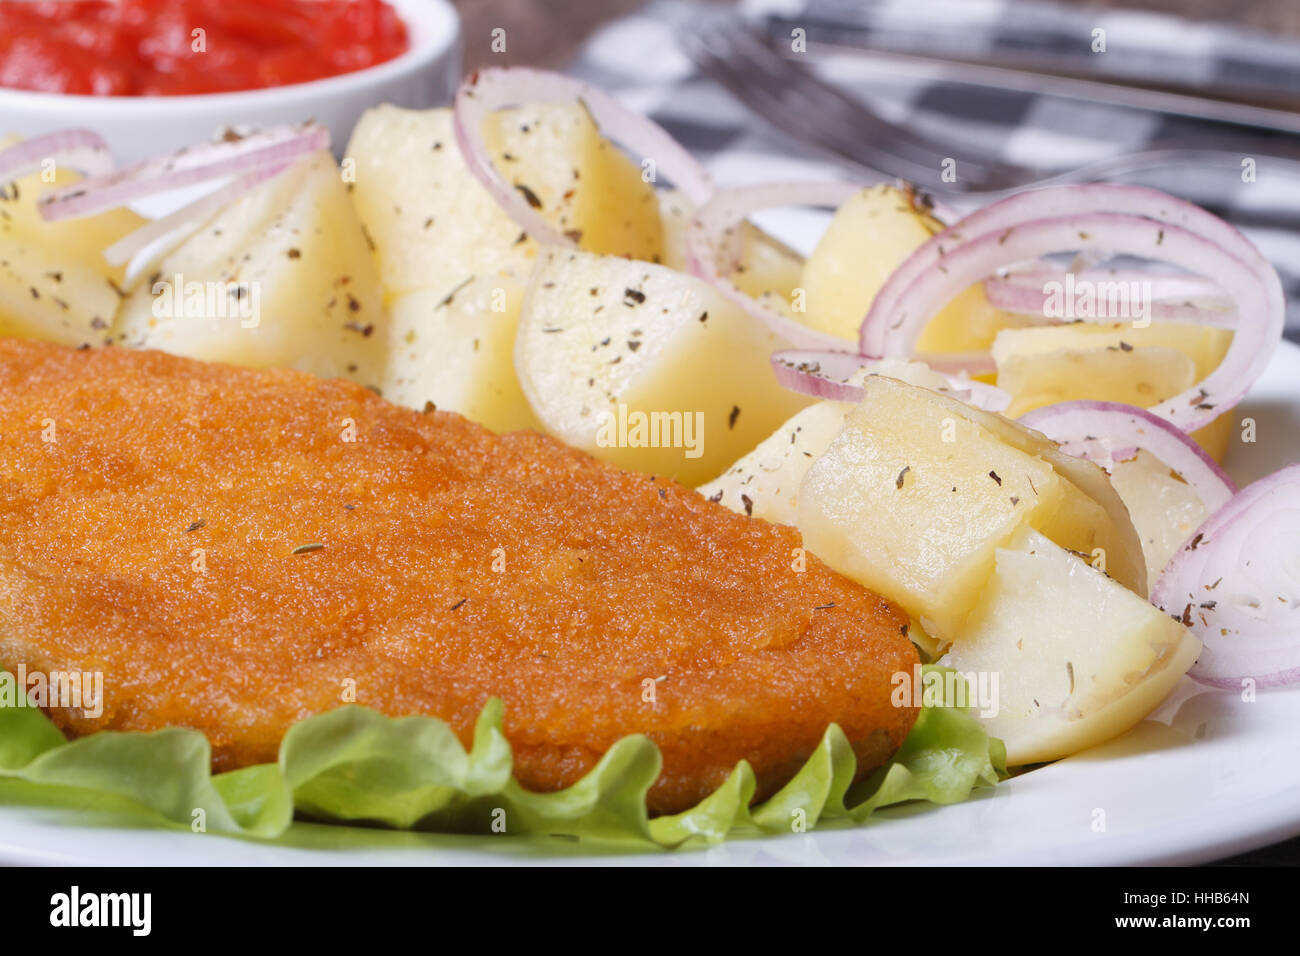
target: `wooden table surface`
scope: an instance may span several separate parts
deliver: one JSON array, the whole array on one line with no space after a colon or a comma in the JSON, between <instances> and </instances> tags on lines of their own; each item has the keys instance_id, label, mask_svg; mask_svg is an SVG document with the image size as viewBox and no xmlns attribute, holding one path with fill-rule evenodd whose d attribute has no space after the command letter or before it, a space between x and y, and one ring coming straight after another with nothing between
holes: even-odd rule
<instances>
[{"instance_id":1,"label":"wooden table surface","mask_svg":"<svg viewBox=\"0 0 1300 956\"><path fill-rule=\"evenodd\" d=\"M484 65L522 64L562 68L595 30L605 23L630 13L642 5L642 0L453 0L463 18L464 62L466 71ZM1244 25L1300 39L1300 0L1208 0L1089 0L1075 5L1098 8L1128 8L1180 15L1186 18ZM1223 861L1227 865L1300 866L1300 838ZM505 28L507 41L505 54L493 53L490 47L493 29Z\"/></svg>"}]
</instances>

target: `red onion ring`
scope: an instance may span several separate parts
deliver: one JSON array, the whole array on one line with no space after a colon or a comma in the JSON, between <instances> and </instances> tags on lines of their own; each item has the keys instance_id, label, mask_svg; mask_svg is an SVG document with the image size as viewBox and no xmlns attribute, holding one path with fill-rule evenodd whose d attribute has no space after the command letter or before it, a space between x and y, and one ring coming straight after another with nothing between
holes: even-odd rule
<instances>
[{"instance_id":1,"label":"red onion ring","mask_svg":"<svg viewBox=\"0 0 1300 956\"><path fill-rule=\"evenodd\" d=\"M1099 439L1109 440L1111 448L1146 449L1193 486L1211 514L1226 504L1238 490L1236 485L1215 461L1194 441L1167 421L1144 409L1120 403L1078 400L1049 405L1029 412L1018 419L1022 424L1039 431L1061 444L1063 450L1069 454L1094 460L1093 441Z\"/></svg>"},{"instance_id":2,"label":"red onion ring","mask_svg":"<svg viewBox=\"0 0 1300 956\"><path fill-rule=\"evenodd\" d=\"M330 136L327 128L313 124L267 128L237 140L188 147L165 156L151 158L113 172L89 178L79 183L53 191L39 200L40 214L48 221L84 217L119 207L133 200L186 186L286 165L302 156L330 147Z\"/></svg>"},{"instance_id":3,"label":"red onion ring","mask_svg":"<svg viewBox=\"0 0 1300 956\"><path fill-rule=\"evenodd\" d=\"M856 373L881 361L867 356L843 352L808 350L784 350L773 353L770 360L778 382L788 389L819 399L856 403L863 398L863 388L847 381Z\"/></svg>"},{"instance_id":4,"label":"red onion ring","mask_svg":"<svg viewBox=\"0 0 1300 956\"><path fill-rule=\"evenodd\" d=\"M1119 211L1189 229L1236 256L1266 279L1274 270L1253 244L1234 227L1194 204L1147 187L1098 183L1044 188L1015 194L975 211L926 243L902 264L878 294L862 326L860 351L879 355L884 333L889 327L905 293L919 275L935 268L947 248L987 232L1003 231L1023 222L1103 211ZM1025 259L1039 258L1042 251Z\"/></svg>"},{"instance_id":5,"label":"red onion ring","mask_svg":"<svg viewBox=\"0 0 1300 956\"><path fill-rule=\"evenodd\" d=\"M743 292L730 279L740 261L740 226L749 214L765 209L787 206L838 207L865 187L845 182L799 182L760 185L720 191L697 211L686 233L685 246L688 269L783 339L800 349L834 352L849 344L841 337L817 330L781 314Z\"/></svg>"},{"instance_id":6,"label":"red onion ring","mask_svg":"<svg viewBox=\"0 0 1300 956\"><path fill-rule=\"evenodd\" d=\"M1197 324L1223 328L1236 328L1237 317L1231 301L1223 298L1214 284L1197 277L1184 278L1151 273L1092 270L1075 273L1037 269L1018 271L1006 276L988 279L984 283L985 293L991 305L1005 312L1051 321L1047 314L1048 294L1044 287L1051 282L1065 287L1068 281L1085 286L1106 283L1148 283L1151 287L1151 316L1153 320ZM1084 321L1102 323L1121 321L1127 317L1107 315L1103 310L1094 316L1083 317ZM1098 298L1098 306L1109 304L1110 300ZM1180 294L1173 290L1180 288L1186 291ZM1176 297L1183 301L1169 301Z\"/></svg>"},{"instance_id":7,"label":"red onion ring","mask_svg":"<svg viewBox=\"0 0 1300 956\"><path fill-rule=\"evenodd\" d=\"M1240 689L1247 678L1264 688L1300 681L1300 464L1293 464L1246 487L1207 519L1167 565L1156 584L1151 601L1190 627L1204 643L1204 650L1189 673L1196 680L1214 687Z\"/></svg>"},{"instance_id":8,"label":"red onion ring","mask_svg":"<svg viewBox=\"0 0 1300 956\"><path fill-rule=\"evenodd\" d=\"M105 140L95 132L83 129L71 129L49 133L19 142L0 151L0 183L6 183L41 170L48 161L76 170L86 176L97 176L109 172L114 166L111 152Z\"/></svg>"},{"instance_id":9,"label":"red onion ring","mask_svg":"<svg viewBox=\"0 0 1300 956\"><path fill-rule=\"evenodd\" d=\"M103 253L105 259L110 265L119 266L125 264L155 241L192 222L206 217L240 198L256 186L288 169L291 164L269 167L240 176L210 193L130 233L106 248Z\"/></svg>"},{"instance_id":10,"label":"red onion ring","mask_svg":"<svg viewBox=\"0 0 1300 956\"><path fill-rule=\"evenodd\" d=\"M886 283L863 326L864 339L879 339L879 355L904 357L912 353L927 319L969 285L987 278L1000 265L1029 260L1050 252L1077 246L1082 239L1122 254L1150 257L1157 249L1161 258L1198 274L1211 275L1237 305L1239 315L1251 319L1239 323L1231 345L1222 362L1200 385L1160 403L1153 411L1189 432L1203 427L1240 400L1267 365L1280 340L1284 318L1284 302L1278 274L1255 252L1251 264L1208 238L1177 225L1127 213L1093 212L1024 222L959 241L957 245L945 249L942 237L965 231L961 223L922 246ZM884 316L891 323L877 336Z\"/></svg>"},{"instance_id":11,"label":"red onion ring","mask_svg":"<svg viewBox=\"0 0 1300 956\"><path fill-rule=\"evenodd\" d=\"M645 116L630 111L607 93L565 75L541 70L513 67L478 70L464 81L455 95L453 123L458 144L470 172L483 184L512 219L532 237L544 243L571 247L577 244L558 231L529 205L523 196L495 169L483 138L482 125L487 115L501 109L528 104L583 105L603 134L646 157L652 157L676 188L696 205L704 204L715 192L711 179L701 164L664 129Z\"/></svg>"},{"instance_id":12,"label":"red onion ring","mask_svg":"<svg viewBox=\"0 0 1300 956\"><path fill-rule=\"evenodd\" d=\"M881 368L880 374L889 374L888 361L843 351L786 350L773 353L771 361L777 381L789 389L817 398L857 403L863 398L863 388L850 382L854 375L865 369ZM992 412L1001 412L1010 405L1012 395L994 386L972 380L964 375L945 372L932 365L932 370L947 382L947 393L973 407Z\"/></svg>"}]
</instances>

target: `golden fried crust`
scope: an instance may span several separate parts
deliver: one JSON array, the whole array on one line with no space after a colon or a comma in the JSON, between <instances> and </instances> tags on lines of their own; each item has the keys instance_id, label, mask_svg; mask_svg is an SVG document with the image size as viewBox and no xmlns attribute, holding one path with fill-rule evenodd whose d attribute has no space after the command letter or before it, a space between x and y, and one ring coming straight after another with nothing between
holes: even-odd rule
<instances>
[{"instance_id":1,"label":"golden fried crust","mask_svg":"<svg viewBox=\"0 0 1300 956\"><path fill-rule=\"evenodd\" d=\"M829 722L838 722L863 757L862 773L886 759L914 723L915 710L890 705L891 675L917 662L898 607L833 572L811 555L799 572L797 531L737 515L672 482L619 470L531 431L498 436L452 413L419 413L389 404L361 387L286 370L248 370L117 348L81 351L11 339L0 344L0 664L105 673L105 711L99 721L64 709L51 715L70 734L188 725L208 735L217 770L274 760L282 735L293 722L340 705L353 685L357 702L390 715L427 714L443 718L468 745L476 716L490 696L501 696L518 778L529 789L550 790L574 783L619 737L644 732L663 750L664 771L649 795L652 811L678 811L711 792L741 758L753 764L763 796L777 789L812 751Z\"/></svg>"}]
</instances>

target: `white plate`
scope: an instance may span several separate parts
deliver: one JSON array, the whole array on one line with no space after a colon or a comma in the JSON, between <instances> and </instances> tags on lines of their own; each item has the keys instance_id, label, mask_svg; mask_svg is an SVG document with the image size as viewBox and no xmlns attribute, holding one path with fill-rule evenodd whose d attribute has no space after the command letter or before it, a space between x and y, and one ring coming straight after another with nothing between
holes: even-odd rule
<instances>
[{"instance_id":1,"label":"white plate","mask_svg":"<svg viewBox=\"0 0 1300 956\"><path fill-rule=\"evenodd\" d=\"M711 864L1192 864L1249 850L1300 834L1300 688L1263 691L1250 703L1237 694L1204 688L1187 679L1160 709L1128 735L1099 748L1019 776L967 802L947 807L916 804L884 810L865 826L727 842L706 850L595 856L579 844L556 840L553 854L533 841L522 847L507 836L463 837L296 825L291 833L302 848L281 847L209 835L97 826L75 811L0 806L0 862L44 864L232 865L300 865L570 863L688 865ZM1242 484L1300 458L1300 347L1285 343L1261 381L1234 415L1256 419L1256 444L1234 444L1226 465Z\"/></svg>"}]
</instances>

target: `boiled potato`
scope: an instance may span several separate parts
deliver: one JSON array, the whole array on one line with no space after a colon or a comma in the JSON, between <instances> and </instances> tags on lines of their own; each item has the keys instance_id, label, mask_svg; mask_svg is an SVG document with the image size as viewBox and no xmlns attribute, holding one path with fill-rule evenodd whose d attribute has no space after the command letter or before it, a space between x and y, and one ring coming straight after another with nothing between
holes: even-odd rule
<instances>
[{"instance_id":1,"label":"boiled potato","mask_svg":"<svg viewBox=\"0 0 1300 956\"><path fill-rule=\"evenodd\" d=\"M697 488L700 494L733 510L776 523L792 525L797 523L798 492L803 479L816 457L821 455L843 428L846 417L854 406L850 402L820 401L797 413L716 479Z\"/></svg>"},{"instance_id":2,"label":"boiled potato","mask_svg":"<svg viewBox=\"0 0 1300 956\"><path fill-rule=\"evenodd\" d=\"M1153 585L1176 551L1209 516L1208 510L1196 490L1172 474L1169 468L1148 452L1140 451L1136 457L1127 461L1116 462L1111 471L1111 481L1126 505L1141 538L1148 574L1148 581Z\"/></svg>"},{"instance_id":3,"label":"boiled potato","mask_svg":"<svg viewBox=\"0 0 1300 956\"><path fill-rule=\"evenodd\" d=\"M661 226L661 248L658 263L678 271L689 272L686 250L686 234L696 209L687 196L673 189L661 189L657 193Z\"/></svg>"},{"instance_id":4,"label":"boiled potato","mask_svg":"<svg viewBox=\"0 0 1300 956\"><path fill-rule=\"evenodd\" d=\"M1012 401L1004 413L1014 419L1043 406L1076 399L1096 399L1123 403L1145 408L1185 391L1196 382L1194 362L1182 352L1166 348L1148 347L1129 351L1104 348L1058 351L1006 357L998 364L997 385L1012 395Z\"/></svg>"},{"instance_id":5,"label":"boiled potato","mask_svg":"<svg viewBox=\"0 0 1300 956\"><path fill-rule=\"evenodd\" d=\"M765 302L774 309L793 318L790 303L802 273L803 259L797 252L749 222L741 224L739 260L736 269L729 277L733 284L748 295ZM679 271L688 271L685 247L685 236L695 209L686 197L673 190L664 190L659 193L660 214L664 232L661 263Z\"/></svg>"},{"instance_id":6,"label":"boiled potato","mask_svg":"<svg viewBox=\"0 0 1300 956\"><path fill-rule=\"evenodd\" d=\"M798 254L756 227L746 223L741 229L741 247L739 264L729 278L736 287L752 297L761 299L767 296L777 297L783 302L790 302L800 281L803 261Z\"/></svg>"},{"instance_id":7,"label":"boiled potato","mask_svg":"<svg viewBox=\"0 0 1300 956\"><path fill-rule=\"evenodd\" d=\"M131 347L152 348L202 359L256 367L271 366L293 367L325 377L343 377L374 386L383 378L389 332L379 283L364 237L332 157L322 151L305 158L230 204L163 258L155 275L134 291L124 306L114 338ZM181 291L192 288L198 296L175 308Z\"/></svg>"},{"instance_id":8,"label":"boiled potato","mask_svg":"<svg viewBox=\"0 0 1300 956\"><path fill-rule=\"evenodd\" d=\"M662 250L662 230L655 188L643 175L641 168L602 135L586 109L580 106L531 105L492 114L484 121L484 141L504 179L516 186L549 222L587 251L650 261L659 260Z\"/></svg>"},{"instance_id":9,"label":"boiled potato","mask_svg":"<svg viewBox=\"0 0 1300 956\"><path fill-rule=\"evenodd\" d=\"M793 525L797 523L798 490L807 472L840 432L854 403L822 400L802 410L783 424L771 435L717 478L697 489L701 494L733 510L777 523ZM859 385L871 374L883 374L927 388L946 388L949 383L924 364L897 360L860 373L848 381Z\"/></svg>"},{"instance_id":10,"label":"boiled potato","mask_svg":"<svg viewBox=\"0 0 1300 956\"><path fill-rule=\"evenodd\" d=\"M806 295L806 313L800 317L808 326L856 343L859 327L877 293L897 267L916 249L944 226L915 204L910 194L885 184L860 191L841 206L805 264L800 284ZM919 352L973 351L987 349L1000 329L1024 323L991 307L981 285L973 285L955 298L929 322L918 343Z\"/></svg>"},{"instance_id":11,"label":"boiled potato","mask_svg":"<svg viewBox=\"0 0 1300 956\"><path fill-rule=\"evenodd\" d=\"M522 308L515 357L516 370L524 392L547 431L598 457L627 469L674 477L687 485L697 485L713 477L768 435L782 422L812 401L779 386L768 361L772 351L789 346L700 280L658 265L576 251L553 249L539 255Z\"/></svg>"},{"instance_id":12,"label":"boiled potato","mask_svg":"<svg viewBox=\"0 0 1300 956\"><path fill-rule=\"evenodd\" d=\"M1120 537L1102 506L1062 472L1059 462L1037 455L1033 433L936 392L878 374L863 382L864 400L846 418L844 428L809 469L797 494L797 523L810 550L845 575L897 601L939 641L956 640L993 567L994 553L1022 527L1032 527L1051 535L1061 545L1091 556L1099 547L1109 558L1118 579L1145 588L1145 576L1132 574L1115 542ZM1134 562L1142 560L1134 534Z\"/></svg>"},{"instance_id":13,"label":"boiled potato","mask_svg":"<svg viewBox=\"0 0 1300 956\"><path fill-rule=\"evenodd\" d=\"M125 268L112 266L103 259L103 249L148 223L144 218L127 208L118 208L93 216L48 222L41 216L36 201L42 193L78 183L84 178L74 170L56 166L50 175L35 173L0 187L0 235L19 234L48 248L57 248L61 261L79 263L122 282ZM0 150L22 141L21 137L12 136L6 138L0 137Z\"/></svg>"},{"instance_id":14,"label":"boiled potato","mask_svg":"<svg viewBox=\"0 0 1300 956\"><path fill-rule=\"evenodd\" d=\"M1066 325L1040 326L1000 331L991 350L999 369L998 385L1015 394L1017 400L1007 414L1015 416L1041 404L1073 398L1118 401L1148 408L1204 379L1218 366L1231 344L1232 331L1188 323L1154 323L1141 329L1129 323L1074 323ZM1221 461L1232 430L1232 416L1226 414L1192 435L1210 455ZM1167 355L1172 349L1186 356L1188 362L1179 361ZM1086 354L1086 358L1065 360L1062 353ZM1187 382L1189 365L1193 373Z\"/></svg>"},{"instance_id":15,"label":"boiled potato","mask_svg":"<svg viewBox=\"0 0 1300 956\"><path fill-rule=\"evenodd\" d=\"M103 344L108 341L113 321L121 302L120 287L100 270L72 261L64 261L58 248L7 232L0 225L0 335L40 339L74 346Z\"/></svg>"},{"instance_id":16,"label":"boiled potato","mask_svg":"<svg viewBox=\"0 0 1300 956\"><path fill-rule=\"evenodd\" d=\"M437 408L458 412L499 432L540 426L514 374L514 344L524 288L516 282L483 278L447 295L429 290L410 293L390 305L391 353L381 391L389 400L421 410L430 402Z\"/></svg>"},{"instance_id":17,"label":"boiled potato","mask_svg":"<svg viewBox=\"0 0 1300 956\"><path fill-rule=\"evenodd\" d=\"M120 304L124 270L107 264L102 250L145 224L143 219L125 208L81 219L47 222L40 216L36 200L43 192L80 181L81 177L70 169L56 168L48 178L37 172L0 187L0 334L44 339L69 345L102 344L107 338ZM19 141L14 137L0 142L0 149Z\"/></svg>"},{"instance_id":18,"label":"boiled potato","mask_svg":"<svg viewBox=\"0 0 1300 956\"><path fill-rule=\"evenodd\" d=\"M1028 527L1023 527L996 552L995 569L960 636L940 662L963 673L998 675L997 714L981 717L989 733L1006 743L1008 764L1017 765L1056 759L1111 739L1136 725L1165 697L1198 656L1201 643L1180 623Z\"/></svg>"},{"instance_id":19,"label":"boiled potato","mask_svg":"<svg viewBox=\"0 0 1300 956\"><path fill-rule=\"evenodd\" d=\"M864 401L847 416L843 431L810 467L798 492L798 525L809 549L841 573L898 602L938 640L955 640L992 570L994 554L1021 526L1050 517L1062 505L1064 483L1047 462L1005 444L994 434L953 411L933 392L878 375L864 382Z\"/></svg>"},{"instance_id":20,"label":"boiled potato","mask_svg":"<svg viewBox=\"0 0 1300 956\"><path fill-rule=\"evenodd\" d=\"M993 358L999 363L1013 356L1025 356L1069 350L1109 349L1122 351L1158 348L1178 350L1191 358L1198 379L1206 377L1218 366L1231 343L1232 331L1208 326L1184 323L1154 323L1145 327L1135 327L1130 323L1105 323L1075 322L1070 324L1038 326L1005 330L999 333L992 346Z\"/></svg>"},{"instance_id":21,"label":"boiled potato","mask_svg":"<svg viewBox=\"0 0 1300 956\"><path fill-rule=\"evenodd\" d=\"M1141 596L1148 593L1144 558L1140 540L1122 500L1101 468L1092 462L1065 454L1056 443L1040 433L1001 415L982 410L944 396L935 396L935 400L946 404L951 411L979 425L1013 448L1048 462L1065 482L1063 505L1041 525L1035 526L1058 545L1087 555L1118 582Z\"/></svg>"},{"instance_id":22,"label":"boiled potato","mask_svg":"<svg viewBox=\"0 0 1300 956\"><path fill-rule=\"evenodd\" d=\"M345 160L355 179L350 185L352 200L374 246L375 257L387 296L391 301L418 289L446 293L468 280L506 277L525 282L536 251L536 243L527 238L467 168L457 146L450 109L415 111L380 105L364 114L354 131ZM492 114L486 122L485 138L502 174L530 192L552 224L579 237L580 246L596 251L653 259L661 253L662 231L654 189L642 180L639 169L604 138L582 108L541 106Z\"/></svg>"},{"instance_id":23,"label":"boiled potato","mask_svg":"<svg viewBox=\"0 0 1300 956\"><path fill-rule=\"evenodd\" d=\"M450 109L416 111L385 105L368 110L355 127L344 162L354 181L348 183L352 202L371 242L385 294L391 302L419 289L445 295L469 278L512 277L521 282L526 277L537 249L466 167L457 146Z\"/></svg>"}]
</instances>

